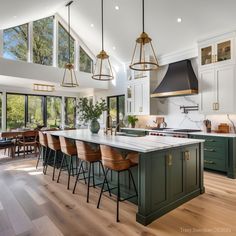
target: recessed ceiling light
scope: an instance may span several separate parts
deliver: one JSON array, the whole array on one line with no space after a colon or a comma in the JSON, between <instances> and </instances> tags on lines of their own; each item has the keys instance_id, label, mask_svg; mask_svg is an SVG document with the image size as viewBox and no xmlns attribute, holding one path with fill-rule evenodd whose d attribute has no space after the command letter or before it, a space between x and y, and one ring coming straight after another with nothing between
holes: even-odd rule
<instances>
[{"instance_id":1,"label":"recessed ceiling light","mask_svg":"<svg viewBox=\"0 0 236 236\"><path fill-rule=\"evenodd\" d=\"M113 48L112 46L113 50L116 50L116 47L114 45Z\"/></svg>"},{"instance_id":2,"label":"recessed ceiling light","mask_svg":"<svg viewBox=\"0 0 236 236\"><path fill-rule=\"evenodd\" d=\"M13 15L13 18L17 18L16 14L14 17Z\"/></svg>"},{"instance_id":3,"label":"recessed ceiling light","mask_svg":"<svg viewBox=\"0 0 236 236\"><path fill-rule=\"evenodd\" d=\"M91 26L93 29L94 25L95 24L90 24L90 28Z\"/></svg>"},{"instance_id":4,"label":"recessed ceiling light","mask_svg":"<svg viewBox=\"0 0 236 236\"><path fill-rule=\"evenodd\" d=\"M177 22L180 23L182 22L182 18L177 18Z\"/></svg>"},{"instance_id":5,"label":"recessed ceiling light","mask_svg":"<svg viewBox=\"0 0 236 236\"><path fill-rule=\"evenodd\" d=\"M116 8L114 9L119 10L119 6L118 5L114 7Z\"/></svg>"}]
</instances>

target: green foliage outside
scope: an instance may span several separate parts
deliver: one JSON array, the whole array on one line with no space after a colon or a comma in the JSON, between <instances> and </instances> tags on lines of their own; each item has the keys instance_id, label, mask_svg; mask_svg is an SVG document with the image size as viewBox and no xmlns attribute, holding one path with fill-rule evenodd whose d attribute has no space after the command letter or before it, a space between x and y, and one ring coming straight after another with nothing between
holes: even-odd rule
<instances>
[{"instance_id":1,"label":"green foliage outside","mask_svg":"<svg viewBox=\"0 0 236 236\"><path fill-rule=\"evenodd\" d=\"M88 73L92 73L93 69L93 62L92 60L88 55L83 49L84 48L80 47L80 71L86 72Z\"/></svg>"},{"instance_id":2,"label":"green foliage outside","mask_svg":"<svg viewBox=\"0 0 236 236\"><path fill-rule=\"evenodd\" d=\"M76 99L74 98L69 98L69 97L65 99L65 108L66 106L65 112L66 110L65 119L65 125L71 128L74 128L75 126L76 107Z\"/></svg>"},{"instance_id":3,"label":"green foliage outside","mask_svg":"<svg viewBox=\"0 0 236 236\"><path fill-rule=\"evenodd\" d=\"M43 126L44 123L43 118L43 97L39 96L28 96L28 126L30 126L34 125L33 129L37 127L37 125Z\"/></svg>"},{"instance_id":4,"label":"green foliage outside","mask_svg":"<svg viewBox=\"0 0 236 236\"><path fill-rule=\"evenodd\" d=\"M94 105L88 98L84 97L85 98L80 98L77 106L78 108L79 116L81 121L83 121L87 122L95 119L99 119L101 116L103 112L107 110L107 106L105 100L101 98L99 102L98 100Z\"/></svg>"},{"instance_id":5,"label":"green foliage outside","mask_svg":"<svg viewBox=\"0 0 236 236\"><path fill-rule=\"evenodd\" d=\"M59 127L61 124L61 98L59 97L47 97L47 127Z\"/></svg>"}]
</instances>

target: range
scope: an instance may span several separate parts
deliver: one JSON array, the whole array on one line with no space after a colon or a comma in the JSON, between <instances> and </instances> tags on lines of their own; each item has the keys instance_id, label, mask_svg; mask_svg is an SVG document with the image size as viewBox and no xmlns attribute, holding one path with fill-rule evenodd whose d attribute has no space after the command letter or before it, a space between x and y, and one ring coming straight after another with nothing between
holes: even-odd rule
<instances>
[{"instance_id":1,"label":"range","mask_svg":"<svg viewBox=\"0 0 236 236\"><path fill-rule=\"evenodd\" d=\"M197 129L182 129L166 128L153 128L152 131L149 132L149 135L160 136L169 136L173 137L188 138L190 133L197 132L201 132L201 130Z\"/></svg>"}]
</instances>

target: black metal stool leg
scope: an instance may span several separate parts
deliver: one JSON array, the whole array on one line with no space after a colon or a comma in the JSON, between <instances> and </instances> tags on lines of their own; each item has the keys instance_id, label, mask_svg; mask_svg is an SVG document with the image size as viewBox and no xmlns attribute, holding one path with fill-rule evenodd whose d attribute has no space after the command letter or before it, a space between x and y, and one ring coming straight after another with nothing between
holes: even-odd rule
<instances>
[{"instance_id":1,"label":"black metal stool leg","mask_svg":"<svg viewBox=\"0 0 236 236\"><path fill-rule=\"evenodd\" d=\"M104 179L100 193L99 200L98 201L97 208L99 208L101 199L103 192L106 179L104 176ZM105 175L106 177L108 172L109 170L109 169L107 169Z\"/></svg>"},{"instance_id":2,"label":"black metal stool leg","mask_svg":"<svg viewBox=\"0 0 236 236\"><path fill-rule=\"evenodd\" d=\"M54 182L55 171L56 165L57 151L55 151L53 165L53 174L52 179Z\"/></svg>"},{"instance_id":3,"label":"black metal stool leg","mask_svg":"<svg viewBox=\"0 0 236 236\"><path fill-rule=\"evenodd\" d=\"M59 183L59 181L61 173L63 167L65 156L65 155L64 153L61 161L61 163L60 168L57 180L57 183Z\"/></svg>"},{"instance_id":4,"label":"black metal stool leg","mask_svg":"<svg viewBox=\"0 0 236 236\"><path fill-rule=\"evenodd\" d=\"M71 175L72 161L72 156L70 156L70 161L69 165L68 178L67 188L69 191L70 185L70 179Z\"/></svg>"},{"instance_id":5,"label":"black metal stool leg","mask_svg":"<svg viewBox=\"0 0 236 236\"><path fill-rule=\"evenodd\" d=\"M89 195L90 181L91 171L91 167L92 163L89 163L89 168L88 179L87 192L87 204L89 201Z\"/></svg>"},{"instance_id":6,"label":"black metal stool leg","mask_svg":"<svg viewBox=\"0 0 236 236\"><path fill-rule=\"evenodd\" d=\"M43 171L46 176L46 174L48 165L48 161L50 157L51 153L51 149L50 148L49 153L46 157L45 166L44 167L44 171Z\"/></svg>"},{"instance_id":7,"label":"black metal stool leg","mask_svg":"<svg viewBox=\"0 0 236 236\"><path fill-rule=\"evenodd\" d=\"M128 169L129 173L130 176L135 190L136 195L138 196L138 193L135 183L133 176L133 175L130 169Z\"/></svg>"},{"instance_id":8,"label":"black metal stool leg","mask_svg":"<svg viewBox=\"0 0 236 236\"><path fill-rule=\"evenodd\" d=\"M95 181L94 168L94 163L95 162L91 163L92 167L92 171L93 173L92 172L93 176L93 188L95 188Z\"/></svg>"},{"instance_id":9,"label":"black metal stool leg","mask_svg":"<svg viewBox=\"0 0 236 236\"><path fill-rule=\"evenodd\" d=\"M39 156L38 157L36 165L36 170L38 167L39 161L41 157L41 155L44 155L42 154L44 150L43 151L43 146L40 146Z\"/></svg>"},{"instance_id":10,"label":"black metal stool leg","mask_svg":"<svg viewBox=\"0 0 236 236\"><path fill-rule=\"evenodd\" d=\"M106 182L110 197L111 197L111 193L109 185L105 171L103 164L102 165L101 161L99 161L99 168L101 166L104 177L104 179Z\"/></svg>"},{"instance_id":11,"label":"black metal stool leg","mask_svg":"<svg viewBox=\"0 0 236 236\"><path fill-rule=\"evenodd\" d=\"M120 173L118 170L117 175L117 184L118 188L117 197L117 208L116 221L119 222L119 208L120 194Z\"/></svg>"},{"instance_id":12,"label":"black metal stool leg","mask_svg":"<svg viewBox=\"0 0 236 236\"><path fill-rule=\"evenodd\" d=\"M85 171L83 165L84 161L81 160L82 164L82 171L85 183L86 185L87 183L85 175Z\"/></svg>"},{"instance_id":13,"label":"black metal stool leg","mask_svg":"<svg viewBox=\"0 0 236 236\"><path fill-rule=\"evenodd\" d=\"M76 179L73 190L73 195L75 192L75 190L77 185L78 179L79 181L80 172L83 162L81 161L77 175Z\"/></svg>"}]
</instances>

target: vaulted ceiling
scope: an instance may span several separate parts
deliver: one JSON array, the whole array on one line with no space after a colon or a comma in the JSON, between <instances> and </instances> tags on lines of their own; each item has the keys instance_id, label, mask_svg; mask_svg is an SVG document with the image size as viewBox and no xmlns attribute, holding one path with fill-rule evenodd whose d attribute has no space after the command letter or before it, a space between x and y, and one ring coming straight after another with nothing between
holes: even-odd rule
<instances>
[{"instance_id":1,"label":"vaulted ceiling","mask_svg":"<svg viewBox=\"0 0 236 236\"><path fill-rule=\"evenodd\" d=\"M146 8L146 25L146 31L151 36L158 55L161 55L177 51L194 47L199 39L212 34L229 30L236 29L236 0L231 0L145 0ZM141 32L141 0L104 0L105 10L105 46L108 52L116 57L123 62L128 62L131 56L136 38ZM64 6L67 1L61 0L0 0L0 28L4 28L26 22L30 20L41 18L57 12L65 19L67 18L66 8ZM72 7L72 27L92 51L97 54L100 49L101 38L100 35L100 0L74 0ZM177 23L178 17L182 18L182 23ZM115 6L119 6L119 10L115 10ZM90 27L92 23L95 27ZM114 51L113 47L117 48Z\"/></svg>"}]
</instances>

